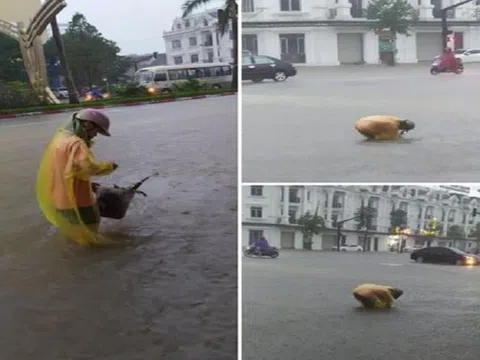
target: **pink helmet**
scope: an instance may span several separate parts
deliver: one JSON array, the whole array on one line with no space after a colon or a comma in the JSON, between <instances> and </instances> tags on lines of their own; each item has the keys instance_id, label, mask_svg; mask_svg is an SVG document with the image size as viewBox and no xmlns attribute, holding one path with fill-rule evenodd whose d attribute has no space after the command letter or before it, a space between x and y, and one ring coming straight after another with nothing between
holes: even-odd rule
<instances>
[{"instance_id":1,"label":"pink helmet","mask_svg":"<svg viewBox=\"0 0 480 360\"><path fill-rule=\"evenodd\" d=\"M110 122L109 118L103 113L95 109L87 108L88 109L83 109L75 113L75 117L80 120L84 121L88 121L93 123L97 125L99 129L101 134L105 136L111 136L109 132Z\"/></svg>"}]
</instances>

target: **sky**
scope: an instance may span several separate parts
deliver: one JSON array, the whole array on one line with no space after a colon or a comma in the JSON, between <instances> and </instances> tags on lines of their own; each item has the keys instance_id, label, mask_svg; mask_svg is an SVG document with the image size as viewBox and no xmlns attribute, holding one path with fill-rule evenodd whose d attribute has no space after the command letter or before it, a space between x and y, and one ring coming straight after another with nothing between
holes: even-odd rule
<instances>
[{"instance_id":1,"label":"sky","mask_svg":"<svg viewBox=\"0 0 480 360\"><path fill-rule=\"evenodd\" d=\"M156 51L163 52L165 48L163 37L164 30L170 30L175 17L180 17L182 13L181 8L184 0L104 0L100 2L92 0L67 0L67 6L57 17L59 24L67 24L75 12L79 12L85 15L87 21L93 25L108 39L116 42L121 49L121 55L136 54L144 54ZM221 0L213 0L207 6L201 7L196 12L221 6L225 3Z\"/></svg>"}]
</instances>

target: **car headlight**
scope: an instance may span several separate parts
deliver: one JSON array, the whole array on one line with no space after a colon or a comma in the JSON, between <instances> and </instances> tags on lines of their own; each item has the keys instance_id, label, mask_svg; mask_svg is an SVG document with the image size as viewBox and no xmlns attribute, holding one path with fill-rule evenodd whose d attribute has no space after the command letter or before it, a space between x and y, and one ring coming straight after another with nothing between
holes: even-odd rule
<instances>
[{"instance_id":1,"label":"car headlight","mask_svg":"<svg viewBox=\"0 0 480 360\"><path fill-rule=\"evenodd\" d=\"M154 94L155 92L155 88L148 88L148 92L151 94Z\"/></svg>"},{"instance_id":2,"label":"car headlight","mask_svg":"<svg viewBox=\"0 0 480 360\"><path fill-rule=\"evenodd\" d=\"M465 261L466 265L475 265L476 263L476 262L475 258L471 257L466 257Z\"/></svg>"}]
</instances>

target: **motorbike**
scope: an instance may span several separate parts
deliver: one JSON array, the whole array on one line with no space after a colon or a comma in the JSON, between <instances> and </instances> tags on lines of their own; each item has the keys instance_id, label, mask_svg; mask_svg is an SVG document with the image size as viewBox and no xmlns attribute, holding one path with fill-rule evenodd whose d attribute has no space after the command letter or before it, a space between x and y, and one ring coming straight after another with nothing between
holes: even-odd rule
<instances>
[{"instance_id":1,"label":"motorbike","mask_svg":"<svg viewBox=\"0 0 480 360\"><path fill-rule=\"evenodd\" d=\"M271 247L267 250L263 250L260 254L257 250L254 244L248 246L246 250L244 251L244 255L248 257L269 257L273 259L278 257L279 255L278 249L275 247Z\"/></svg>"},{"instance_id":2,"label":"motorbike","mask_svg":"<svg viewBox=\"0 0 480 360\"><path fill-rule=\"evenodd\" d=\"M442 61L441 59L437 57L433 62L430 69L430 73L433 75L437 75L441 73L452 73L459 74L463 73L464 69L464 67L463 63L460 59L456 59L456 67L454 70L448 69L442 66Z\"/></svg>"}]
</instances>

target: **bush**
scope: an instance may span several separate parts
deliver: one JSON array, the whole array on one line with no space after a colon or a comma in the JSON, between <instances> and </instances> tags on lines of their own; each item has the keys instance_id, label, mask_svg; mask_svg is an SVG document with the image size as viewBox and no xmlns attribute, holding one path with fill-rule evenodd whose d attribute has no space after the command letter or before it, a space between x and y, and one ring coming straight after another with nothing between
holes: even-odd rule
<instances>
[{"instance_id":1,"label":"bush","mask_svg":"<svg viewBox=\"0 0 480 360\"><path fill-rule=\"evenodd\" d=\"M120 87L114 88L112 92L114 96L124 97L128 98L135 97L147 96L149 95L148 90L146 87L142 86L138 86L133 84L129 84L129 85L122 86Z\"/></svg>"},{"instance_id":2,"label":"bush","mask_svg":"<svg viewBox=\"0 0 480 360\"><path fill-rule=\"evenodd\" d=\"M209 88L208 84L206 83L201 82L196 79L188 79L187 81L174 84L174 91L177 92L198 92L206 90Z\"/></svg>"},{"instance_id":3,"label":"bush","mask_svg":"<svg viewBox=\"0 0 480 360\"><path fill-rule=\"evenodd\" d=\"M10 82L6 84L0 84L0 109L22 108L42 105L46 104L40 100L37 95L29 85L28 83L21 82L15 81L17 82Z\"/></svg>"}]
</instances>

